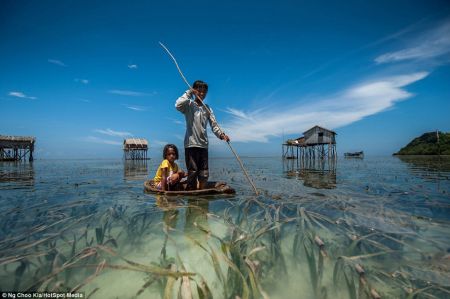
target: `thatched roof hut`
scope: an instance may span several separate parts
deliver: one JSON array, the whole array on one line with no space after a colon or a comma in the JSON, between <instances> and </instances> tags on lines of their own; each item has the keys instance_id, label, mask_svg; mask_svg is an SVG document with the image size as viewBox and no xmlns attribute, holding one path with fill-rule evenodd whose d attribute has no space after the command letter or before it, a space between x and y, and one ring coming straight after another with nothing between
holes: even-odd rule
<instances>
[{"instance_id":1,"label":"thatched roof hut","mask_svg":"<svg viewBox=\"0 0 450 299\"><path fill-rule=\"evenodd\" d=\"M124 155L125 160L147 160L147 153L149 145L148 141L146 139L142 138L127 138L129 139L124 139L123 145Z\"/></svg>"},{"instance_id":2,"label":"thatched roof hut","mask_svg":"<svg viewBox=\"0 0 450 299\"><path fill-rule=\"evenodd\" d=\"M124 150L139 149L148 149L148 142L146 139L142 138L129 138L124 140L123 145Z\"/></svg>"},{"instance_id":3,"label":"thatched roof hut","mask_svg":"<svg viewBox=\"0 0 450 299\"><path fill-rule=\"evenodd\" d=\"M26 160L26 156L28 155L28 160L33 162L33 154L35 142L36 141L35 137L27 136L12 136L0 135L0 160L5 161L13 161Z\"/></svg>"},{"instance_id":4,"label":"thatched roof hut","mask_svg":"<svg viewBox=\"0 0 450 299\"><path fill-rule=\"evenodd\" d=\"M0 147L5 148L27 148L31 145L35 143L35 137L27 136L12 136L0 135Z\"/></svg>"}]
</instances>

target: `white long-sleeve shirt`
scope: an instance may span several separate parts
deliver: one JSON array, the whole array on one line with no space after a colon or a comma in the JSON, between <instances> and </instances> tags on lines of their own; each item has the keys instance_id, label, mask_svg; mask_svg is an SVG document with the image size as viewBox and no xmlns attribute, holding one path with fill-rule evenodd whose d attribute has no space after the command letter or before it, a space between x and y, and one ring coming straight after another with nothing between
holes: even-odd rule
<instances>
[{"instance_id":1,"label":"white long-sleeve shirt","mask_svg":"<svg viewBox=\"0 0 450 299\"><path fill-rule=\"evenodd\" d=\"M187 90L182 96L178 98L175 104L176 109L185 115L186 123L186 132L184 142L184 148L193 147L208 148L207 123L209 121L213 133L219 138L222 133L218 125L212 110L208 105L207 107L212 112L210 116L204 107L200 106L193 101L193 94L191 90Z\"/></svg>"}]
</instances>

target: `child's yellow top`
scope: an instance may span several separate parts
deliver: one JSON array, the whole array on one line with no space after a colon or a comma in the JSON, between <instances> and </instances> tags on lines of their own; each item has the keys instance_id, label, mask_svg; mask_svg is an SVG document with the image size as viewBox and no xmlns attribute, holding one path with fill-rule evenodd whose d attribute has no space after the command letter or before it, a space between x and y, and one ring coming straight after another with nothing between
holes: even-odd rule
<instances>
[{"instance_id":1,"label":"child's yellow top","mask_svg":"<svg viewBox=\"0 0 450 299\"><path fill-rule=\"evenodd\" d=\"M153 180L154 180L155 183L159 183L162 179L162 169L167 168L168 168L168 176L172 175L173 173L177 173L178 171L178 166L174 161L173 166L173 167L167 159L164 159L161 163L157 170L157 171Z\"/></svg>"}]
</instances>

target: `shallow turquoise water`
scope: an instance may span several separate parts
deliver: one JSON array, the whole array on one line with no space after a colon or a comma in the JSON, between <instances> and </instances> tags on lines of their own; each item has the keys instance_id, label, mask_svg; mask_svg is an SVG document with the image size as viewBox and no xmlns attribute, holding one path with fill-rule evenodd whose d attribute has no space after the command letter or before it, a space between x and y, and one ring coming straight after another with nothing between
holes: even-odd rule
<instances>
[{"instance_id":1,"label":"shallow turquoise water","mask_svg":"<svg viewBox=\"0 0 450 299\"><path fill-rule=\"evenodd\" d=\"M143 181L153 174L159 161L151 160L146 163L135 163L118 160L58 160L36 161L32 164L0 163L0 290L79 290L94 298L156 298L191 293L194 298L210 291L214 298L254 297L293 298L370 298L373 289L384 297L401 298L415 293L419 298L449 298L450 278L450 158L396 157L371 157L363 159L340 159L334 163L306 165L294 160L283 161L279 157L265 158L243 158L244 163L262 195L255 196L234 158L210 159L210 179L226 181L237 190L237 196L196 198L181 197L167 198L143 193ZM358 273L356 264L366 269L364 274ZM325 243L319 247L316 236Z\"/></svg>"}]
</instances>

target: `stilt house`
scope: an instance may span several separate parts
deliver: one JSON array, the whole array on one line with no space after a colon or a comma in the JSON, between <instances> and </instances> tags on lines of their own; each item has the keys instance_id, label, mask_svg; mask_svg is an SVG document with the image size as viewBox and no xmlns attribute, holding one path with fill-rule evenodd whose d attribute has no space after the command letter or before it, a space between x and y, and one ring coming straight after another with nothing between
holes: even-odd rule
<instances>
[{"instance_id":1,"label":"stilt house","mask_svg":"<svg viewBox=\"0 0 450 299\"><path fill-rule=\"evenodd\" d=\"M294 139L287 140L282 146L283 158L288 159L323 159L326 157L334 159L337 155L336 150L336 132L316 125L303 133L304 136Z\"/></svg>"},{"instance_id":2,"label":"stilt house","mask_svg":"<svg viewBox=\"0 0 450 299\"><path fill-rule=\"evenodd\" d=\"M147 160L148 145L148 141L146 139L142 138L127 138L129 139L125 139L123 143L124 157L125 160Z\"/></svg>"},{"instance_id":3,"label":"stilt house","mask_svg":"<svg viewBox=\"0 0 450 299\"><path fill-rule=\"evenodd\" d=\"M8 136L0 135L0 161L19 161L23 160L26 161L28 157L29 162L33 161L33 154L35 142L35 137L13 136Z\"/></svg>"},{"instance_id":4,"label":"stilt house","mask_svg":"<svg viewBox=\"0 0 450 299\"><path fill-rule=\"evenodd\" d=\"M313 146L311 145L328 144L336 144L336 140L335 136L338 135L333 131L316 125L312 128L308 130L303 133L306 145Z\"/></svg>"}]
</instances>

